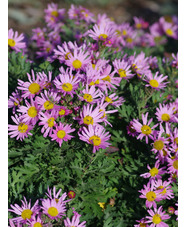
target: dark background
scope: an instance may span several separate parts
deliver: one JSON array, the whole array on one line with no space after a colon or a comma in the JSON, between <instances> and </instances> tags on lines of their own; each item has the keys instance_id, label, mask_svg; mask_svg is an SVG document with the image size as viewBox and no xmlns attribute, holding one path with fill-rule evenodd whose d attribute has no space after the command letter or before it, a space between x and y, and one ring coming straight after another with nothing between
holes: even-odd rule
<instances>
[{"instance_id":1,"label":"dark background","mask_svg":"<svg viewBox=\"0 0 186 227\"><path fill-rule=\"evenodd\" d=\"M178 0L53 0L55 1L47 0L9 0L8 3L9 10L8 11L8 19L9 28L12 28L20 33L32 34L31 29L39 26L43 27L43 21L44 9L47 8L47 4L52 2L57 3L60 8L64 8L69 9L71 4L77 5L81 5L87 8L96 15L99 13L106 13L109 17L113 17L116 22L119 23L126 22L124 21L132 22L132 16L142 17L151 23L158 20L159 17L163 15L177 15L178 11Z\"/></svg>"}]
</instances>

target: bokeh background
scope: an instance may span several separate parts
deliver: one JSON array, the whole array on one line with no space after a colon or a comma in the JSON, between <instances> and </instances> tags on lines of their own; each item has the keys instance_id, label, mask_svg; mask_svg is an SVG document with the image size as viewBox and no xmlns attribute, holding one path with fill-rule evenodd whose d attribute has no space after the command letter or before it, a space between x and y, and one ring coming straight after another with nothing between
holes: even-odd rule
<instances>
[{"instance_id":1,"label":"bokeh background","mask_svg":"<svg viewBox=\"0 0 186 227\"><path fill-rule=\"evenodd\" d=\"M110 17L114 18L117 23L121 23L125 21L132 22L133 16L142 17L151 23L157 21L160 16L165 15L177 15L178 11L178 0L52 0L8 0L8 26L21 33L21 32L31 35L31 30L36 27L43 26L43 21L44 9L47 8L47 4L53 2L58 4L60 8L64 8L68 9L71 4L77 5L81 5L87 8L96 15L99 13L106 13Z\"/></svg>"}]
</instances>

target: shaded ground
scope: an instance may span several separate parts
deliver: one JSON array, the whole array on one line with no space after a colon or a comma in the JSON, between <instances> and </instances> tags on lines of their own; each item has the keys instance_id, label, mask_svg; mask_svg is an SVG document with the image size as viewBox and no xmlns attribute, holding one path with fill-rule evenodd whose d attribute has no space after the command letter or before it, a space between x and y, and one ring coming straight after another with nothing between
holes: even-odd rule
<instances>
[{"instance_id":1,"label":"shaded ground","mask_svg":"<svg viewBox=\"0 0 186 227\"><path fill-rule=\"evenodd\" d=\"M47 4L53 2L58 4L60 8L64 8L68 9L71 4L77 5L81 5L87 8L96 15L99 13L106 13L109 17L113 17L117 23L121 23L125 21L131 21L133 16L140 16L150 22L154 22L162 15L177 15L178 7L178 0L158 0L154 1L148 0L90 0L53 0L55 1L47 0L9 0L9 28L12 28L20 33L23 32L31 36L31 29L39 26L43 26L43 22L44 9L47 8Z\"/></svg>"}]
</instances>

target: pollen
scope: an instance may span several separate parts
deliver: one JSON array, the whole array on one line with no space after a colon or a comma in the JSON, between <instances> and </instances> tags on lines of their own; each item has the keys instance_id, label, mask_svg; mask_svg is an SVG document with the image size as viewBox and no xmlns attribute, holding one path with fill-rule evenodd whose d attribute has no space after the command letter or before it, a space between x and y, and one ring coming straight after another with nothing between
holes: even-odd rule
<instances>
[{"instance_id":1,"label":"pollen","mask_svg":"<svg viewBox=\"0 0 186 227\"><path fill-rule=\"evenodd\" d=\"M99 39L107 39L108 35L104 34L100 34L99 37Z\"/></svg>"},{"instance_id":2,"label":"pollen","mask_svg":"<svg viewBox=\"0 0 186 227\"><path fill-rule=\"evenodd\" d=\"M93 99L92 95L88 94L84 94L83 98L88 102L89 102L89 103L93 101Z\"/></svg>"},{"instance_id":3,"label":"pollen","mask_svg":"<svg viewBox=\"0 0 186 227\"><path fill-rule=\"evenodd\" d=\"M147 135L151 134L152 130L151 129L148 125L143 125L141 128L142 133L146 135Z\"/></svg>"},{"instance_id":4,"label":"pollen","mask_svg":"<svg viewBox=\"0 0 186 227\"><path fill-rule=\"evenodd\" d=\"M42 227L42 224L38 222L37 222L32 226L35 227Z\"/></svg>"},{"instance_id":5,"label":"pollen","mask_svg":"<svg viewBox=\"0 0 186 227\"><path fill-rule=\"evenodd\" d=\"M156 199L156 195L155 192L151 191L149 192L147 192L146 197L148 201L154 201Z\"/></svg>"},{"instance_id":6,"label":"pollen","mask_svg":"<svg viewBox=\"0 0 186 227\"><path fill-rule=\"evenodd\" d=\"M158 174L159 170L155 167L153 168L149 171L152 177L156 176Z\"/></svg>"},{"instance_id":7,"label":"pollen","mask_svg":"<svg viewBox=\"0 0 186 227\"><path fill-rule=\"evenodd\" d=\"M77 60L74 60L72 64L75 69L80 69L82 65L82 62L80 60L76 59Z\"/></svg>"},{"instance_id":8,"label":"pollen","mask_svg":"<svg viewBox=\"0 0 186 227\"><path fill-rule=\"evenodd\" d=\"M112 99L107 96L105 99L105 101L109 103L113 103Z\"/></svg>"},{"instance_id":9,"label":"pollen","mask_svg":"<svg viewBox=\"0 0 186 227\"><path fill-rule=\"evenodd\" d=\"M59 130L57 133L57 137L61 139L63 139L64 138L66 134L64 130Z\"/></svg>"},{"instance_id":10,"label":"pollen","mask_svg":"<svg viewBox=\"0 0 186 227\"><path fill-rule=\"evenodd\" d=\"M54 108L54 104L50 101L47 100L46 102L45 100L44 107L46 110L50 110Z\"/></svg>"},{"instance_id":11,"label":"pollen","mask_svg":"<svg viewBox=\"0 0 186 227\"><path fill-rule=\"evenodd\" d=\"M8 44L10 47L14 47L16 44L14 40L12 39L8 39Z\"/></svg>"},{"instance_id":12,"label":"pollen","mask_svg":"<svg viewBox=\"0 0 186 227\"><path fill-rule=\"evenodd\" d=\"M152 87L157 88L159 85L158 81L154 79L153 79L149 81L149 83Z\"/></svg>"},{"instance_id":13,"label":"pollen","mask_svg":"<svg viewBox=\"0 0 186 227\"><path fill-rule=\"evenodd\" d=\"M20 123L18 127L18 131L21 133L25 133L27 131L28 127L29 126L23 123Z\"/></svg>"},{"instance_id":14,"label":"pollen","mask_svg":"<svg viewBox=\"0 0 186 227\"><path fill-rule=\"evenodd\" d=\"M48 122L48 127L52 128L54 125L54 121L55 121L54 117L52 117L48 119L47 124Z\"/></svg>"},{"instance_id":15,"label":"pollen","mask_svg":"<svg viewBox=\"0 0 186 227\"><path fill-rule=\"evenodd\" d=\"M120 76L121 77L126 77L127 75L126 76L126 71L124 69L120 69L119 68L118 73Z\"/></svg>"},{"instance_id":16,"label":"pollen","mask_svg":"<svg viewBox=\"0 0 186 227\"><path fill-rule=\"evenodd\" d=\"M31 94L35 94L39 92L40 88L40 85L37 83L31 83L28 89L29 89L29 90Z\"/></svg>"},{"instance_id":17,"label":"pollen","mask_svg":"<svg viewBox=\"0 0 186 227\"><path fill-rule=\"evenodd\" d=\"M87 116L83 118L83 123L87 125L91 124L92 126L94 122L94 121L92 117L91 116Z\"/></svg>"},{"instance_id":18,"label":"pollen","mask_svg":"<svg viewBox=\"0 0 186 227\"><path fill-rule=\"evenodd\" d=\"M178 160L175 160L173 163L173 165L174 169L178 170Z\"/></svg>"},{"instance_id":19,"label":"pollen","mask_svg":"<svg viewBox=\"0 0 186 227\"><path fill-rule=\"evenodd\" d=\"M101 138L98 136L94 136L96 135L93 136L89 138L89 142L93 144L95 146L99 146L101 143Z\"/></svg>"},{"instance_id":20,"label":"pollen","mask_svg":"<svg viewBox=\"0 0 186 227\"><path fill-rule=\"evenodd\" d=\"M153 145L156 150L162 150L164 146L164 144L162 140L156 140Z\"/></svg>"},{"instance_id":21,"label":"pollen","mask_svg":"<svg viewBox=\"0 0 186 227\"><path fill-rule=\"evenodd\" d=\"M48 214L53 217L56 217L58 215L58 211L57 208L53 207L50 207L48 210Z\"/></svg>"},{"instance_id":22,"label":"pollen","mask_svg":"<svg viewBox=\"0 0 186 227\"><path fill-rule=\"evenodd\" d=\"M58 11L52 11L51 14L52 16L57 17L58 17L59 14Z\"/></svg>"},{"instance_id":23,"label":"pollen","mask_svg":"<svg viewBox=\"0 0 186 227\"><path fill-rule=\"evenodd\" d=\"M62 108L59 112L59 115L63 116L64 114L65 116L66 111L63 109Z\"/></svg>"},{"instance_id":24,"label":"pollen","mask_svg":"<svg viewBox=\"0 0 186 227\"><path fill-rule=\"evenodd\" d=\"M172 28L171 30L170 28L166 30L166 34L170 36L174 35L173 34Z\"/></svg>"},{"instance_id":25,"label":"pollen","mask_svg":"<svg viewBox=\"0 0 186 227\"><path fill-rule=\"evenodd\" d=\"M65 83L62 85L62 89L67 92L70 92L73 88L73 87L71 83Z\"/></svg>"},{"instance_id":26,"label":"pollen","mask_svg":"<svg viewBox=\"0 0 186 227\"><path fill-rule=\"evenodd\" d=\"M22 211L21 216L24 220L29 219L31 219L31 216L33 212L29 209L26 209Z\"/></svg>"},{"instance_id":27,"label":"pollen","mask_svg":"<svg viewBox=\"0 0 186 227\"><path fill-rule=\"evenodd\" d=\"M154 215L152 220L154 224L158 224L161 223L162 219L161 221L161 216L158 214L156 214Z\"/></svg>"},{"instance_id":28,"label":"pollen","mask_svg":"<svg viewBox=\"0 0 186 227\"><path fill-rule=\"evenodd\" d=\"M166 113L164 114L162 114L161 119L164 121L168 122L170 119L170 115Z\"/></svg>"},{"instance_id":29,"label":"pollen","mask_svg":"<svg viewBox=\"0 0 186 227\"><path fill-rule=\"evenodd\" d=\"M106 81L111 82L111 78L108 74L108 76L104 77L102 80Z\"/></svg>"},{"instance_id":30,"label":"pollen","mask_svg":"<svg viewBox=\"0 0 186 227\"><path fill-rule=\"evenodd\" d=\"M134 40L130 37L126 38L126 40L127 43L132 43L133 41Z\"/></svg>"},{"instance_id":31,"label":"pollen","mask_svg":"<svg viewBox=\"0 0 186 227\"><path fill-rule=\"evenodd\" d=\"M34 107L30 107L27 112L30 117L33 118L37 116L37 109Z\"/></svg>"}]
</instances>

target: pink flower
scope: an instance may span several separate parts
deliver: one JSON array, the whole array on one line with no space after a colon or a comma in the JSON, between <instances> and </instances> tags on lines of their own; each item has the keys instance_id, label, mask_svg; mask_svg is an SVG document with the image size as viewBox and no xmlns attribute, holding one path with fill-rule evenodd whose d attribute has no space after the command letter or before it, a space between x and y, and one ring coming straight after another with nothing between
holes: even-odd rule
<instances>
[{"instance_id":1,"label":"pink flower","mask_svg":"<svg viewBox=\"0 0 186 227\"><path fill-rule=\"evenodd\" d=\"M159 124L157 124L152 127L150 127L150 125L153 119L151 118L147 123L148 112L145 114L146 115L142 114L142 118L143 124L142 124L135 119L133 121L133 126L135 130L139 133L140 133L137 138L138 139L143 139L144 136L146 139L146 143L148 143L148 138L153 139L153 132L152 128L153 129Z\"/></svg>"},{"instance_id":2,"label":"pink flower","mask_svg":"<svg viewBox=\"0 0 186 227\"><path fill-rule=\"evenodd\" d=\"M64 193L60 196L60 194L62 190L63 189L59 189L59 190L56 194L56 189L54 185L53 190L53 192L48 186L48 188L47 192L49 193L45 193L48 197L48 198L52 200L52 199L56 199L54 200L58 203L66 203L70 201L71 201L71 199L67 200L63 200L67 197L67 193L66 192Z\"/></svg>"},{"instance_id":3,"label":"pink flower","mask_svg":"<svg viewBox=\"0 0 186 227\"><path fill-rule=\"evenodd\" d=\"M78 132L78 133L80 140L82 140L88 143L93 145L93 153L94 153L100 149L100 148L104 149L110 145L112 145L109 143L105 141L108 141L110 138L110 136L108 132L105 133L105 131L104 127L96 125L96 126L89 125L87 130L86 126L85 128L84 126L81 132Z\"/></svg>"},{"instance_id":4,"label":"pink flower","mask_svg":"<svg viewBox=\"0 0 186 227\"><path fill-rule=\"evenodd\" d=\"M171 188L173 187L169 184L172 182L168 181L162 181L161 179L157 179L159 180L155 181L155 185L154 183L156 190L159 190L159 192L162 198L163 201L163 199L167 199L169 200L173 198L174 198L173 190Z\"/></svg>"},{"instance_id":5,"label":"pink flower","mask_svg":"<svg viewBox=\"0 0 186 227\"><path fill-rule=\"evenodd\" d=\"M173 122L174 120L174 110L167 105L162 104L164 105L162 105L160 102L159 107L160 108L156 108L156 112L155 114L157 117L158 121L162 122L160 123L165 122Z\"/></svg>"},{"instance_id":6,"label":"pink flower","mask_svg":"<svg viewBox=\"0 0 186 227\"><path fill-rule=\"evenodd\" d=\"M95 86L91 86L89 89L88 84L86 84L86 88L81 91L80 91L83 96L83 97L79 95L78 96L80 100L85 101L88 103L93 104L97 102L100 98L102 94L102 93L98 88L96 91ZM97 98L99 99L96 99Z\"/></svg>"},{"instance_id":7,"label":"pink flower","mask_svg":"<svg viewBox=\"0 0 186 227\"><path fill-rule=\"evenodd\" d=\"M26 223L28 219L29 220L32 220L33 216L39 212L39 208L38 201L39 203L38 199L32 207L31 206L31 199L28 204L28 202L27 202L25 197L24 196L24 200L21 200L22 204L21 208L20 206L16 204L14 205L10 205L12 209L7 209L10 211L18 215L19 215L19 217L13 218L10 220L18 222L19 223Z\"/></svg>"},{"instance_id":8,"label":"pink flower","mask_svg":"<svg viewBox=\"0 0 186 227\"><path fill-rule=\"evenodd\" d=\"M148 213L152 216L146 216L146 219L150 219L146 222L149 223L153 223L149 226L152 227L168 227L170 226L162 221L165 220L166 220L170 218L170 216L164 213L166 212L161 210L163 210L162 206L161 206L157 209L158 208L154 208L154 210L148 210Z\"/></svg>"},{"instance_id":9,"label":"pink flower","mask_svg":"<svg viewBox=\"0 0 186 227\"><path fill-rule=\"evenodd\" d=\"M79 220L81 216L81 215L76 212L75 212L73 217L72 218L71 222L70 219L67 217L64 221L64 223L65 227L69 227L73 226L78 227L86 227L86 221L84 221L81 223L80 224L80 220Z\"/></svg>"},{"instance_id":10,"label":"pink flower","mask_svg":"<svg viewBox=\"0 0 186 227\"><path fill-rule=\"evenodd\" d=\"M158 76L159 72L156 72L154 76L153 75L150 71L149 73L145 74L145 78L143 79L149 84L144 85L148 87L149 87L149 86L154 89L159 90L165 88L166 86L169 82L164 82L162 81L167 80L168 76L164 76L163 78L163 74L162 74Z\"/></svg>"},{"instance_id":11,"label":"pink flower","mask_svg":"<svg viewBox=\"0 0 186 227\"><path fill-rule=\"evenodd\" d=\"M68 134L75 131L75 129L72 129L71 126L73 124L67 125L66 123L66 125L61 123L60 121L58 127L56 124L56 128L57 129L53 130L53 134L51 134L52 141L55 140L56 140L57 143L58 141L60 148L61 146L63 141L67 141L72 139L71 138L75 137Z\"/></svg>"},{"instance_id":12,"label":"pink flower","mask_svg":"<svg viewBox=\"0 0 186 227\"><path fill-rule=\"evenodd\" d=\"M21 48L22 49L24 50L26 47L26 46L25 42L21 42L25 39L24 38L23 34L22 34L18 36L18 32L17 31L14 33L13 29L9 29L8 32L8 45L9 47L17 52L21 52Z\"/></svg>"},{"instance_id":13,"label":"pink flower","mask_svg":"<svg viewBox=\"0 0 186 227\"><path fill-rule=\"evenodd\" d=\"M7 134L10 135L10 138L16 137L17 141L19 138L21 141L24 140L25 137L28 137L28 135L32 135L29 131L33 129L33 126L27 123L25 123L21 120L20 115L15 115L15 117L13 116L11 117L12 119L16 124L17 125L10 125L9 123L8 128L9 131L11 131Z\"/></svg>"},{"instance_id":14,"label":"pink flower","mask_svg":"<svg viewBox=\"0 0 186 227\"><path fill-rule=\"evenodd\" d=\"M131 67L129 63L123 59L122 60L120 59L116 59L113 61L114 71L114 72L118 73L121 79L122 78L127 80L132 78L133 76L134 78L134 74L131 73L130 67Z\"/></svg>"}]
</instances>

